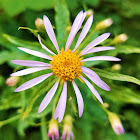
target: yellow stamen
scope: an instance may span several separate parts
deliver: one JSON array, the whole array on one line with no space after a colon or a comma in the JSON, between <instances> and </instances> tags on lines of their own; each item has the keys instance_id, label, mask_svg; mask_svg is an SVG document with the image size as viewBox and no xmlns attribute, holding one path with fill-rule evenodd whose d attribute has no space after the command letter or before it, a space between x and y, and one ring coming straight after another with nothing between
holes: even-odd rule
<instances>
[{"instance_id":1,"label":"yellow stamen","mask_svg":"<svg viewBox=\"0 0 140 140\"><path fill-rule=\"evenodd\" d=\"M51 69L52 70L55 75L56 73L56 77L58 77L63 80L66 80L71 81L76 78L79 78L81 71L82 73L81 66L82 64L83 66L83 62L81 62L82 58L80 58L80 55L77 55L76 52L72 52L69 48L68 51L64 51L63 47L59 54L54 56L52 61L50 63L52 64Z\"/></svg>"}]
</instances>

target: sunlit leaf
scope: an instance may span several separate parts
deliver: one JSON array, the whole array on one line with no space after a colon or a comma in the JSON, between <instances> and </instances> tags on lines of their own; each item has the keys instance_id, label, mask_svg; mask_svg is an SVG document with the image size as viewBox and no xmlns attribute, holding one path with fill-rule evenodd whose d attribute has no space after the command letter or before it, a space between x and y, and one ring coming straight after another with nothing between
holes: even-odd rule
<instances>
[{"instance_id":1,"label":"sunlit leaf","mask_svg":"<svg viewBox=\"0 0 140 140\"><path fill-rule=\"evenodd\" d=\"M57 34L57 38L59 42L58 42L60 47L62 47L60 48L64 47L66 41L67 31L66 29L70 22L69 20L70 18L69 11L66 3L65 0L57 0L56 2L55 9L56 13L55 18L56 26Z\"/></svg>"},{"instance_id":2,"label":"sunlit leaf","mask_svg":"<svg viewBox=\"0 0 140 140\"><path fill-rule=\"evenodd\" d=\"M92 69L100 76L108 79L121 81L125 81L134 83L140 85L140 80L137 79L137 78L130 76L117 73L111 72L108 71L95 68Z\"/></svg>"}]
</instances>

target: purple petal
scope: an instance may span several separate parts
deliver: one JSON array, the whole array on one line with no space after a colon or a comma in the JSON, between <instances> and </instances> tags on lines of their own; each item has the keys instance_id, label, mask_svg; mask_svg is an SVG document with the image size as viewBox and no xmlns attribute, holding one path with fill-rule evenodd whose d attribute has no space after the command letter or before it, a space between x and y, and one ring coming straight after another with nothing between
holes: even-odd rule
<instances>
[{"instance_id":1,"label":"purple petal","mask_svg":"<svg viewBox=\"0 0 140 140\"><path fill-rule=\"evenodd\" d=\"M71 138L74 139L74 135L72 131L70 133Z\"/></svg>"},{"instance_id":2,"label":"purple petal","mask_svg":"<svg viewBox=\"0 0 140 140\"><path fill-rule=\"evenodd\" d=\"M87 11L83 13L83 16L78 28L78 32L79 31L85 18L87 13Z\"/></svg>"},{"instance_id":3,"label":"purple petal","mask_svg":"<svg viewBox=\"0 0 140 140\"><path fill-rule=\"evenodd\" d=\"M121 59L111 56L97 56L88 58L82 60L82 62L89 61L95 61L99 60L108 61L121 61Z\"/></svg>"},{"instance_id":4,"label":"purple petal","mask_svg":"<svg viewBox=\"0 0 140 140\"><path fill-rule=\"evenodd\" d=\"M48 137L51 138L52 138L52 136L50 132L48 132Z\"/></svg>"},{"instance_id":5,"label":"purple petal","mask_svg":"<svg viewBox=\"0 0 140 140\"><path fill-rule=\"evenodd\" d=\"M31 80L30 80L19 87L14 91L17 92L25 90L30 88L40 83L46 79L54 73L50 73L48 74L42 75L38 77Z\"/></svg>"},{"instance_id":6,"label":"purple petal","mask_svg":"<svg viewBox=\"0 0 140 140\"><path fill-rule=\"evenodd\" d=\"M55 128L53 131L54 134L56 139L60 138L59 137L59 133L58 129Z\"/></svg>"},{"instance_id":7,"label":"purple petal","mask_svg":"<svg viewBox=\"0 0 140 140\"><path fill-rule=\"evenodd\" d=\"M48 105L52 99L57 89L59 82L57 81L49 91L42 101L39 107L38 112L39 113L43 111Z\"/></svg>"},{"instance_id":8,"label":"purple petal","mask_svg":"<svg viewBox=\"0 0 140 140\"><path fill-rule=\"evenodd\" d=\"M52 25L50 21L47 16L44 15L43 18L45 28L48 35L50 39L54 45L58 53L59 53L59 47L55 36L54 31L52 27Z\"/></svg>"},{"instance_id":9,"label":"purple petal","mask_svg":"<svg viewBox=\"0 0 140 140\"><path fill-rule=\"evenodd\" d=\"M72 82L75 92L77 99L79 112L79 117L81 117L83 113L84 105L82 96L79 89L73 80Z\"/></svg>"},{"instance_id":10,"label":"purple petal","mask_svg":"<svg viewBox=\"0 0 140 140\"><path fill-rule=\"evenodd\" d=\"M83 72L85 72L90 74L94 77L99 79L101 78L97 75L99 74L97 74L93 71L90 69L83 66L81 66L82 73Z\"/></svg>"},{"instance_id":11,"label":"purple petal","mask_svg":"<svg viewBox=\"0 0 140 140\"><path fill-rule=\"evenodd\" d=\"M35 61L21 60L12 60L11 62L18 65L25 66L51 66L51 64L43 63L45 62Z\"/></svg>"},{"instance_id":12,"label":"purple petal","mask_svg":"<svg viewBox=\"0 0 140 140\"><path fill-rule=\"evenodd\" d=\"M99 44L105 40L110 36L110 33L105 33L101 35L95 39L84 48L81 53L84 53L93 47Z\"/></svg>"},{"instance_id":13,"label":"purple petal","mask_svg":"<svg viewBox=\"0 0 140 140\"><path fill-rule=\"evenodd\" d=\"M120 133L118 129L119 128L113 128L115 133L118 135L120 135Z\"/></svg>"},{"instance_id":14,"label":"purple petal","mask_svg":"<svg viewBox=\"0 0 140 140\"><path fill-rule=\"evenodd\" d=\"M59 124L62 120L65 112L66 105L67 95L67 82L64 82L63 90L61 94L60 98L55 111L54 118L55 119L58 117Z\"/></svg>"},{"instance_id":15,"label":"purple petal","mask_svg":"<svg viewBox=\"0 0 140 140\"><path fill-rule=\"evenodd\" d=\"M85 78L81 76L81 78L87 85L91 91L100 102L103 106L104 105L102 100L99 94L90 82Z\"/></svg>"},{"instance_id":16,"label":"purple petal","mask_svg":"<svg viewBox=\"0 0 140 140\"><path fill-rule=\"evenodd\" d=\"M50 50L43 44L42 44L41 40L40 35L38 35L38 39L40 44L41 44L42 48L45 49L45 50L53 55L55 55L55 53L54 53Z\"/></svg>"},{"instance_id":17,"label":"purple petal","mask_svg":"<svg viewBox=\"0 0 140 140\"><path fill-rule=\"evenodd\" d=\"M32 50L26 48L20 47L17 48L29 54L39 57L44 58L50 60L51 60L53 59L49 56L41 52Z\"/></svg>"},{"instance_id":18,"label":"purple petal","mask_svg":"<svg viewBox=\"0 0 140 140\"><path fill-rule=\"evenodd\" d=\"M110 91L110 89L108 85L103 81L99 78L101 77L95 75L95 72L91 71L93 70L89 71L82 70L83 73L93 82L98 86L103 89L107 91Z\"/></svg>"},{"instance_id":19,"label":"purple petal","mask_svg":"<svg viewBox=\"0 0 140 140\"><path fill-rule=\"evenodd\" d=\"M11 76L21 76L33 73L39 71L47 69L50 69L50 67L37 67L33 68L30 68L22 70L16 72L11 74Z\"/></svg>"},{"instance_id":20,"label":"purple petal","mask_svg":"<svg viewBox=\"0 0 140 140\"><path fill-rule=\"evenodd\" d=\"M80 35L76 44L75 49L74 47L73 52L75 51L83 40L87 34L92 24L93 19L93 15L91 15L88 19L84 26Z\"/></svg>"},{"instance_id":21,"label":"purple petal","mask_svg":"<svg viewBox=\"0 0 140 140\"><path fill-rule=\"evenodd\" d=\"M61 138L63 140L66 138L66 131L63 131Z\"/></svg>"},{"instance_id":22,"label":"purple petal","mask_svg":"<svg viewBox=\"0 0 140 140\"><path fill-rule=\"evenodd\" d=\"M67 136L67 140L70 140L70 133L68 133Z\"/></svg>"},{"instance_id":23,"label":"purple petal","mask_svg":"<svg viewBox=\"0 0 140 140\"><path fill-rule=\"evenodd\" d=\"M124 134L125 132L125 130L122 125L121 127L120 125L119 129L121 134Z\"/></svg>"},{"instance_id":24,"label":"purple petal","mask_svg":"<svg viewBox=\"0 0 140 140\"><path fill-rule=\"evenodd\" d=\"M82 53L81 57L83 55L92 53L97 52L109 50L112 50L116 48L114 47L94 47L96 48L92 48L87 51L84 53Z\"/></svg>"},{"instance_id":25,"label":"purple petal","mask_svg":"<svg viewBox=\"0 0 140 140\"><path fill-rule=\"evenodd\" d=\"M81 25L82 17L83 19L83 11L79 12L79 13L76 17L73 23L69 36L66 43L65 50L67 51L71 44L75 36L79 30L79 28L80 30L79 25Z\"/></svg>"},{"instance_id":26,"label":"purple petal","mask_svg":"<svg viewBox=\"0 0 140 140\"><path fill-rule=\"evenodd\" d=\"M55 140L54 135L52 135L52 140Z\"/></svg>"}]
</instances>

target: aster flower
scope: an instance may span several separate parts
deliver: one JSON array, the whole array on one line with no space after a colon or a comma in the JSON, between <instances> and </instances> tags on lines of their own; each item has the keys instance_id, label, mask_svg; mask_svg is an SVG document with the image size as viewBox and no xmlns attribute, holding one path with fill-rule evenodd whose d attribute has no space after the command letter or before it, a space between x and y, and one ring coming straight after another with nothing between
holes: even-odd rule
<instances>
[{"instance_id":1,"label":"aster flower","mask_svg":"<svg viewBox=\"0 0 140 140\"><path fill-rule=\"evenodd\" d=\"M64 48L60 51L51 23L47 16L43 16L44 25L47 33L54 46L57 51L57 54L48 49L44 44L42 44L40 36L38 34L38 39L43 49L45 49L50 55L45 54L37 51L28 49L27 48L17 47L22 51L32 55L49 60L51 62L49 63L42 62L38 61L18 60L12 60L12 63L24 66L27 66L32 67L11 74L11 76L20 76L30 74L39 71L47 69L49 69L53 72L47 73L38 77L35 78L25 83L16 89L15 92L17 92L25 90L30 88L40 83L51 76L52 75L54 75L59 78L57 81L48 92L41 103L38 110L38 113L42 112L48 105L52 99L59 85L60 81L63 81L63 87L62 92L55 111L54 118L54 119L58 118L59 122L61 122L63 118L65 112L67 96L67 81L71 81L76 95L78 106L79 113L79 117L81 117L83 113L83 111L84 105L82 96L80 91L78 87L75 82L77 78L81 81L82 81L88 86L91 91L100 102L102 104L104 103L103 102L100 96L96 90L87 78L89 79L98 86L103 89L107 91L111 90L110 89L108 85L100 79L100 78L95 72L88 68L82 65L86 62L89 61L103 60L110 61L120 61L120 59L115 57L109 56L97 56L86 58L82 57L90 53L102 51L116 49L113 47L94 47L99 44L105 40L110 36L110 33L105 33L101 35L88 44L82 51L78 53L77 49L87 34L92 24L93 19L93 15L90 16L87 20L82 30L75 46L73 50L70 49L72 43L75 36L80 29L81 26L86 16L86 12L81 11L77 16L74 21L70 32L66 43L65 48Z\"/></svg>"}]
</instances>

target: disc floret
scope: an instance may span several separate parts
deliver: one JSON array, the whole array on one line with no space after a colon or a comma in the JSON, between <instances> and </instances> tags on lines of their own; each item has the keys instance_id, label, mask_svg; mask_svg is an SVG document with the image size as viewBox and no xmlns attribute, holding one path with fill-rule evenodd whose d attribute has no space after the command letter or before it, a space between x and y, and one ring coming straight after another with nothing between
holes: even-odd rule
<instances>
[{"instance_id":1,"label":"disc floret","mask_svg":"<svg viewBox=\"0 0 140 140\"><path fill-rule=\"evenodd\" d=\"M52 61L50 63L52 64L51 69L56 76L57 77L58 77L63 80L73 81L72 80L79 77L81 72L82 72L81 68L81 64L82 65L84 64L80 61L83 59L79 57L80 55L78 54L77 56L76 52L72 52L69 48L68 51L64 51L64 49L62 49L59 54L54 56Z\"/></svg>"}]
</instances>

